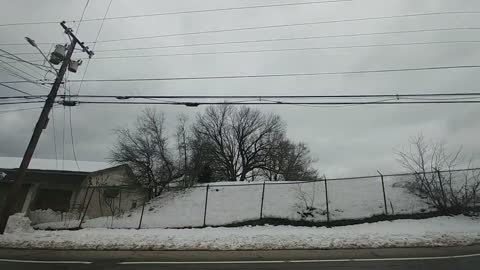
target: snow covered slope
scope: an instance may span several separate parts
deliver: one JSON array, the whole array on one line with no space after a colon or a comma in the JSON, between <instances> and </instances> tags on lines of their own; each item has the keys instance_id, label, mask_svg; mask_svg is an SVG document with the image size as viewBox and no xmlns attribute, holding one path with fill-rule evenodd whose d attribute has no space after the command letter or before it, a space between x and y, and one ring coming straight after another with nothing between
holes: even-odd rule
<instances>
[{"instance_id":1,"label":"snow covered slope","mask_svg":"<svg viewBox=\"0 0 480 270\"><path fill-rule=\"evenodd\" d=\"M206 185L177 192L170 192L154 199L146 205L141 228L162 228L203 226L206 191ZM223 182L210 184L206 217L206 225L224 225L230 223L260 218L260 214L262 191L262 183L246 186L237 183ZM381 183L378 179L329 181L328 189L330 216L331 220L363 218L384 213L384 206ZM297 220L301 219L299 212L305 199L309 202L313 201L313 205L316 209L313 217L306 217L310 221L326 221L325 187L323 182L298 184L294 182L280 184L267 183L265 190L263 217L277 217ZM395 214L417 213L431 210L425 203L407 192L392 179L386 179L386 190L389 214L394 210ZM88 228L101 227L124 228L138 228L141 212L141 206L120 216L114 217L113 223L110 216L88 220L82 226ZM58 228L65 224L49 224L36 225L40 228ZM302 192L307 195L301 196Z\"/></svg>"}]
</instances>

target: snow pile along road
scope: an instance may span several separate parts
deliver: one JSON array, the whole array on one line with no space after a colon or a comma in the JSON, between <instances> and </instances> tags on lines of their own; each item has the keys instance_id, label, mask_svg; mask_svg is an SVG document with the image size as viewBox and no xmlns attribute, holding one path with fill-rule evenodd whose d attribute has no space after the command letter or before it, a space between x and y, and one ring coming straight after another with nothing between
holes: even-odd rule
<instances>
[{"instance_id":1,"label":"snow pile along road","mask_svg":"<svg viewBox=\"0 0 480 270\"><path fill-rule=\"evenodd\" d=\"M83 249L164 250L238 250L261 249L327 249L350 248L401 247L468 245L480 242L480 219L463 216L455 217L439 217L422 220L399 220L332 228L318 227L264 226L228 228L180 229L151 229L135 230L98 228L75 231L36 231L32 233L23 233L7 234L0 236L0 247L9 248Z\"/></svg>"},{"instance_id":2,"label":"snow pile along road","mask_svg":"<svg viewBox=\"0 0 480 270\"><path fill-rule=\"evenodd\" d=\"M31 223L30 218L26 217L24 213L17 213L9 217L5 231L7 233L22 233L24 232L29 233L33 232L33 228L31 227Z\"/></svg>"},{"instance_id":3,"label":"snow pile along road","mask_svg":"<svg viewBox=\"0 0 480 270\"><path fill-rule=\"evenodd\" d=\"M78 213L69 212L71 213L65 212L55 211L51 209L41 210L43 209L36 209L38 210L33 210L29 212L29 217L31 221L31 224L34 225L43 223L60 222L59 224L64 224L71 223L78 224L78 222L75 222L78 217Z\"/></svg>"}]
</instances>

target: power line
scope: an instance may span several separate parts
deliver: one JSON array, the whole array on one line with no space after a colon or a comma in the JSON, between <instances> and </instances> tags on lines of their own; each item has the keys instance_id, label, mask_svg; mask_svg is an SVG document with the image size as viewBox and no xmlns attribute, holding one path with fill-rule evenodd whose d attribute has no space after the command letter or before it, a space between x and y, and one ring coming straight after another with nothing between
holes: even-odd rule
<instances>
[{"instance_id":1,"label":"power line","mask_svg":"<svg viewBox=\"0 0 480 270\"><path fill-rule=\"evenodd\" d=\"M190 107L197 107L203 105L387 105L422 104L479 104L480 100L449 100L427 101L377 101L359 102L361 101L353 102L296 102L274 101L264 102L260 101L254 102L232 102L228 101L218 102L199 102L195 101L187 102L188 101L180 102L167 102L163 101L157 102L127 102L105 101L83 101L79 100L77 104L99 104L104 105L108 104L115 105L180 105Z\"/></svg>"},{"instance_id":2,"label":"power line","mask_svg":"<svg viewBox=\"0 0 480 270\"><path fill-rule=\"evenodd\" d=\"M25 96L0 96L0 100L9 99L38 99L45 98L48 96L46 95L29 95ZM6 87L8 87L7 85Z\"/></svg>"},{"instance_id":3,"label":"power line","mask_svg":"<svg viewBox=\"0 0 480 270\"><path fill-rule=\"evenodd\" d=\"M75 101L75 105L80 104L103 104L126 105L183 105L193 107L201 105L326 105L330 106L335 105L372 105L376 104L380 105L407 104L473 104L480 103L480 92L461 92L457 93L434 93L404 94L373 94L351 95L307 95L303 96L297 95L293 96L281 95L264 95L220 96L121 96L98 96L92 95L76 96L72 96L81 99ZM354 101L285 101L285 99L303 99L309 99L319 98L330 99L349 99ZM167 99L192 99L189 101L177 101L169 100L132 102L134 101L124 101L132 98L154 99L158 98ZM243 101L233 101L229 100L219 101L198 101L198 99L248 99ZM87 100L93 98L113 98L120 99L120 101L101 101ZM34 103L30 101L23 101L21 102L0 103L0 105ZM381 100L367 101L357 99L370 99L382 98ZM70 95L59 96L63 98ZM80 98L87 98L85 101ZM431 99L425 98L426 97L431 97ZM57 103L62 104L59 100Z\"/></svg>"},{"instance_id":4,"label":"power line","mask_svg":"<svg viewBox=\"0 0 480 270\"><path fill-rule=\"evenodd\" d=\"M460 69L480 68L480 65L461 65L457 66L447 66L427 67L392 69L366 70L350 71L326 72L298 73L267 74L255 75L238 75L216 76L194 77L175 77L153 78L136 78L114 79L92 79L80 80L86 82L128 82L151 81L167 81L190 80L201 80L224 79L236 79L259 78L289 77L310 76L333 75L361 74L376 73L399 72L419 71L430 70ZM70 82L81 82L78 80L70 80Z\"/></svg>"},{"instance_id":5,"label":"power line","mask_svg":"<svg viewBox=\"0 0 480 270\"><path fill-rule=\"evenodd\" d=\"M23 42L21 43L0 43L0 46L30 46L30 45ZM50 45L50 46L55 44L62 43L63 43L63 41L61 42L56 42L58 43L50 42L36 42L37 45ZM57 21L56 24L58 23Z\"/></svg>"},{"instance_id":6,"label":"power line","mask_svg":"<svg viewBox=\"0 0 480 270\"><path fill-rule=\"evenodd\" d=\"M68 107L69 111L69 122L70 134L72 150L73 156L78 170L80 170L80 167L78 163L75 147L75 143L74 139L72 123L72 112L71 107ZM67 85L65 83L64 85L65 91L68 91L68 95L63 96L59 96L65 101L66 96L67 97L69 97L69 102L71 99L71 91L69 87L67 89ZM65 112L66 106L64 106L64 119L65 117ZM64 134L65 132L65 120L64 122ZM63 146L64 148L65 146L65 141ZM68 77L65 79L68 80Z\"/></svg>"},{"instance_id":7,"label":"power line","mask_svg":"<svg viewBox=\"0 0 480 270\"><path fill-rule=\"evenodd\" d=\"M124 51L128 51L133 50L135 51L142 50L185 47L218 45L251 43L268 42L288 41L299 40L320 39L327 38L348 37L359 36L381 35L396 34L413 33L432 32L449 31L466 30L479 30L480 27L458 27L456 28L446 28L428 29L408 30L394 31L363 33L344 34L334 35L310 36L302 37L282 38L266 39L252 40L230 41L223 42L201 43L187 44L171 45L161 46L141 47L131 48L109 49L97 50L97 52Z\"/></svg>"},{"instance_id":8,"label":"power line","mask_svg":"<svg viewBox=\"0 0 480 270\"><path fill-rule=\"evenodd\" d=\"M168 12L147 14L133 15L121 16L102 18L98 18L86 19L82 21L93 21L110 20L114 20L136 18L145 17L164 16L168 15L191 14L196 13L217 12L221 11L242 10L260 8L278 7L287 6L309 5L314 4L320 4L340 2L349 2L353 0L327 0L325 1L311 1L307 2L287 3L281 4L259 5L252 6L234 7L224 8L208 9L196 10L184 11ZM58 21L39 21L37 22L28 22L8 23L0 24L0 27L10 26L33 25L58 24ZM84 11L80 20L82 19L89 1L87 1ZM67 22L75 22L71 20Z\"/></svg>"},{"instance_id":9,"label":"power line","mask_svg":"<svg viewBox=\"0 0 480 270\"><path fill-rule=\"evenodd\" d=\"M69 108L69 122L71 139L72 151L74 159L75 162L78 170L80 171L80 167L78 163L75 147L74 135L73 134L72 117L72 111L70 106Z\"/></svg>"},{"instance_id":10,"label":"power line","mask_svg":"<svg viewBox=\"0 0 480 270\"><path fill-rule=\"evenodd\" d=\"M16 62L21 64L21 65L26 67L42 77L45 76L35 69L34 70L31 66L27 66L24 62L28 62L26 61L19 61L19 59L22 60L21 58L5 50L1 49L0 50L0 51L4 52L11 56L12 57L6 57L11 59L13 59L19 62ZM13 66L12 64L7 62L0 59L0 63L1 62L27 75L37 80L33 75ZM44 71L46 70L41 70Z\"/></svg>"},{"instance_id":11,"label":"power line","mask_svg":"<svg viewBox=\"0 0 480 270\"><path fill-rule=\"evenodd\" d=\"M191 32L168 34L147 36L141 37L134 37L104 40L96 41L100 43L133 40L152 39L155 38L166 37L179 36L214 33L230 32L250 30L279 28L288 27L301 26L312 25L327 24L349 22L353 22L373 20L391 19L398 18L418 17L429 16L442 15L465 14L476 14L480 13L480 11L447 11L443 12L415 13L410 14L396 15L387 16L369 17L349 19L333 20L310 22L283 24L260 26L245 27L225 29L214 30L210 30Z\"/></svg>"},{"instance_id":12,"label":"power line","mask_svg":"<svg viewBox=\"0 0 480 270\"><path fill-rule=\"evenodd\" d=\"M25 76L25 75L30 77L34 79L32 80L37 80L39 79L29 73L12 65L12 64L6 62L0 59L0 63L4 64L15 70L24 74L26 74L21 76Z\"/></svg>"},{"instance_id":13,"label":"power line","mask_svg":"<svg viewBox=\"0 0 480 270\"><path fill-rule=\"evenodd\" d=\"M8 23L0 24L0 27L12 26L16 26L33 25L37 25L54 24L58 24L58 21L38 21L36 22L26 22L12 23ZM73 21L69 21L67 22L71 22Z\"/></svg>"},{"instance_id":14,"label":"power line","mask_svg":"<svg viewBox=\"0 0 480 270\"><path fill-rule=\"evenodd\" d=\"M44 101L40 100L36 100L38 101L25 101L9 102L4 102L0 103L0 106L7 105L13 105L22 104L39 103L44 103Z\"/></svg>"},{"instance_id":15,"label":"power line","mask_svg":"<svg viewBox=\"0 0 480 270\"><path fill-rule=\"evenodd\" d=\"M147 50L153 49L174 48L217 45L238 44L252 43L269 42L289 41L298 40L323 39L328 38L351 37L362 36L385 35L394 34L419 33L430 32L455 31L468 30L480 30L480 27L454 27L452 28L444 28L424 29L404 30L394 31L372 32L363 33L341 34L330 35L310 36L301 37L283 38L259 39L255 39L235 41L216 42L198 43L189 44L167 45L161 46L139 47L129 48L107 49L96 50L96 52L130 51ZM36 55L36 53L26 52L19 52L15 55Z\"/></svg>"},{"instance_id":16,"label":"power line","mask_svg":"<svg viewBox=\"0 0 480 270\"><path fill-rule=\"evenodd\" d=\"M417 13L387 16L371 17L348 19L336 20L332 20L312 22L296 23L261 26L257 26L236 28L213 30L209 30L193 32L179 33L159 35L146 36L142 37L134 37L117 39L105 40L97 40L96 43L101 43L132 40L150 39L164 37L180 36L202 34L215 33L228 32L249 30L278 28L298 26L314 25L323 24L338 23L347 22L364 21L373 20L392 19L397 18L418 17L429 16L442 15L465 14L476 14L480 13L480 11L445 11L443 12ZM3 43L2 45L6 46L23 45L27 45L24 43ZM50 45L55 43L37 43L40 44L46 44Z\"/></svg>"},{"instance_id":17,"label":"power line","mask_svg":"<svg viewBox=\"0 0 480 270\"><path fill-rule=\"evenodd\" d=\"M7 72L6 73L18 78L23 79L27 82L33 84L37 86L39 86L35 81L28 78L8 68L4 66L0 66L0 70L1 69Z\"/></svg>"},{"instance_id":18,"label":"power line","mask_svg":"<svg viewBox=\"0 0 480 270\"><path fill-rule=\"evenodd\" d=\"M21 82L26 82L34 84L36 84L36 82L23 76L12 70L4 66L0 65L0 69L4 70L6 72L12 76L15 77L25 80ZM8 82L3 82L6 83L10 83Z\"/></svg>"},{"instance_id":19,"label":"power line","mask_svg":"<svg viewBox=\"0 0 480 270\"><path fill-rule=\"evenodd\" d=\"M77 96L77 98L83 98L86 100L77 100L78 104L104 104L127 105L183 105L192 107L196 107L202 105L295 105L322 105L326 106L353 105L365 105L386 104L390 105L397 104L457 104L480 103L480 92L462 92L458 93L430 93L408 94L373 94L351 95L307 95L303 96L297 95L293 96L279 95L265 95L261 96L257 95L227 96L161 96L97 96L93 95ZM145 101L137 102L125 100L134 98L151 99L161 98L164 100L154 101ZM115 98L119 101L97 101L87 100L93 98ZM331 99L328 101L298 101L300 99ZM197 101L200 99L225 99L222 101ZM241 101L232 101L232 99L248 99ZM179 99L185 100L190 99L189 101L175 101ZM296 101L284 101L289 99L295 99ZM365 99L377 99L372 102ZM336 100L346 99L349 101L338 101ZM429 97L433 99L425 98Z\"/></svg>"},{"instance_id":20,"label":"power line","mask_svg":"<svg viewBox=\"0 0 480 270\"><path fill-rule=\"evenodd\" d=\"M84 17L86 11L89 4L90 0L86 0L86 2L80 18L79 22L77 26L76 33L78 33L80 26Z\"/></svg>"},{"instance_id":21,"label":"power line","mask_svg":"<svg viewBox=\"0 0 480 270\"><path fill-rule=\"evenodd\" d=\"M210 99L308 99L317 98L338 99L377 98L392 98L396 99L407 98L434 97L471 97L480 96L480 92L460 92L456 93L429 93L407 94L364 94L350 95L352 94L344 95L183 95L110 95L72 95L71 98L112 98L121 100L132 99Z\"/></svg>"},{"instance_id":22,"label":"power line","mask_svg":"<svg viewBox=\"0 0 480 270\"><path fill-rule=\"evenodd\" d=\"M313 47L299 48L268 49L252 50L227 51L205 52L182 53L166 54L150 54L138 55L116 56L112 56L96 57L95 60L104 59L120 59L133 58L156 57L185 56L206 55L234 54L249 53L277 52L290 51L299 51L318 50L341 49L364 48L384 47L399 46L427 45L438 44L466 44L479 43L480 40L460 40L456 41L439 41L421 42L401 43L379 44L358 45L342 46Z\"/></svg>"},{"instance_id":23,"label":"power line","mask_svg":"<svg viewBox=\"0 0 480 270\"><path fill-rule=\"evenodd\" d=\"M0 83L7 84L12 84L27 83L31 83L30 81L26 80L18 80L14 81L4 81L0 82Z\"/></svg>"},{"instance_id":24,"label":"power line","mask_svg":"<svg viewBox=\"0 0 480 270\"><path fill-rule=\"evenodd\" d=\"M0 85L7 88L20 93L25 94L29 96L33 96L33 95L27 92L14 87L8 85L4 83L0 83Z\"/></svg>"},{"instance_id":25,"label":"power line","mask_svg":"<svg viewBox=\"0 0 480 270\"><path fill-rule=\"evenodd\" d=\"M134 18L159 16L172 15L187 14L198 13L215 12L224 11L241 10L261 8L279 7L288 6L308 5L315 4L322 4L340 2L350 2L353 0L329 0L325 1L320 1L298 2L294 3L272 4L260 5L237 7L222 8L210 9L183 11L171 12L157 13L136 15L120 16L106 18L106 20L113 20ZM101 19L90 19L84 21L97 21Z\"/></svg>"},{"instance_id":26,"label":"power line","mask_svg":"<svg viewBox=\"0 0 480 270\"><path fill-rule=\"evenodd\" d=\"M215 99L245 99L249 100L286 99L353 99L376 98L389 98L398 99L413 98L417 99L422 98L442 98L446 97L450 99L458 97L462 99L469 98L480 98L480 92L458 92L454 93L448 92L450 93L426 93L404 94L360 94L352 95L354 94L334 95L72 95L66 94L57 96L61 99L70 98L106 99L111 98L119 100L136 99ZM22 99L43 98L47 95L31 95L26 96L0 96L0 99Z\"/></svg>"},{"instance_id":27,"label":"power line","mask_svg":"<svg viewBox=\"0 0 480 270\"><path fill-rule=\"evenodd\" d=\"M67 107L63 106L63 122L62 129L63 127L62 140L62 170L64 169L65 153L65 139L66 121L66 108ZM65 74L65 83L63 84L64 92L65 95L70 94L71 94L68 90L67 84L69 72L67 71ZM58 98L58 95L57 96ZM65 102L65 99L64 100Z\"/></svg>"},{"instance_id":28,"label":"power line","mask_svg":"<svg viewBox=\"0 0 480 270\"><path fill-rule=\"evenodd\" d=\"M41 109L44 107L42 106L43 107L38 107L26 108L20 109L4 110L0 110L0 114L12 113L14 112L27 111Z\"/></svg>"},{"instance_id":29,"label":"power line","mask_svg":"<svg viewBox=\"0 0 480 270\"><path fill-rule=\"evenodd\" d=\"M52 107L52 113L51 111L52 121L53 135L54 149L56 165L56 168L58 168L58 158L57 153L56 136L55 120L54 113L54 107Z\"/></svg>"},{"instance_id":30,"label":"power line","mask_svg":"<svg viewBox=\"0 0 480 270\"><path fill-rule=\"evenodd\" d=\"M31 65L37 68L43 70L41 71L51 72L49 68L41 68L44 66L35 64L25 60L18 56L0 48L0 52L1 51L7 54L12 57L7 57L4 55L1 56L20 62L24 67L27 64ZM27 74L31 77L36 81L32 81L22 76L17 76L19 75L14 73L13 75L29 81L34 84L44 88L46 87L42 85L37 83L38 79L32 75L20 69L16 68L15 68L23 73ZM44 75L39 73L37 70L34 70L29 66L26 67L32 70L38 74L43 77ZM1 62L13 67L11 64L0 59L0 63Z\"/></svg>"},{"instance_id":31,"label":"power line","mask_svg":"<svg viewBox=\"0 0 480 270\"><path fill-rule=\"evenodd\" d=\"M363 74L376 73L403 72L433 70L463 69L473 69L480 68L480 65L460 65L456 66L447 66L425 67L412 68L390 69L367 70L349 71L325 72L297 73L262 74L260 75L236 75L216 76L194 77L175 77L153 78L137 78L115 79L95 79L73 80L69 80L70 83L87 82L128 82L151 81L168 81L191 80L201 80L224 79L237 79L260 78L290 77L312 76L333 75ZM2 84L11 84L26 83L29 81L3 81ZM47 84L51 82L43 82Z\"/></svg>"},{"instance_id":32,"label":"power line","mask_svg":"<svg viewBox=\"0 0 480 270\"><path fill-rule=\"evenodd\" d=\"M315 47L271 49L244 50L230 51L200 52L183 53L161 54L148 54L136 55L104 56L94 58L96 59L116 59L133 58L156 57L184 56L205 55L231 54L246 53L278 52L287 51L297 51L318 50L341 49L364 48L382 47L399 46L427 45L446 44L466 44L479 43L480 40L454 40L452 41L434 41L420 42L398 43L375 44L357 45L337 46ZM141 48L144 49L155 49L160 47L152 47L150 48ZM115 49L111 51L118 51L122 50L122 49L116 50ZM83 59L89 59L88 57ZM131 50L129 49L124 49L125 50Z\"/></svg>"},{"instance_id":33,"label":"power line","mask_svg":"<svg viewBox=\"0 0 480 270\"><path fill-rule=\"evenodd\" d=\"M0 69L2 69L4 70L11 75L15 77L23 79L25 81L12 81L0 82L1 83L5 84L16 83L30 83L37 86L44 88L45 88L45 86L37 82L27 78L13 71L8 69L7 67L1 66L0 65Z\"/></svg>"},{"instance_id":34,"label":"power line","mask_svg":"<svg viewBox=\"0 0 480 270\"><path fill-rule=\"evenodd\" d=\"M63 110L63 125L62 142L62 170L64 169L65 153L65 139L66 121L66 108L64 105Z\"/></svg>"},{"instance_id":35,"label":"power line","mask_svg":"<svg viewBox=\"0 0 480 270\"><path fill-rule=\"evenodd\" d=\"M3 57L12 60L16 61L14 62L7 62L9 63L22 62L28 64L29 64L42 70L45 71L49 72L50 71L48 66L46 66L38 64L34 64L33 62L43 62L43 60L37 60L27 61L23 59L19 58L15 58L4 55L0 55L0 57ZM31 53L34 54L36 55L36 53Z\"/></svg>"},{"instance_id":36,"label":"power line","mask_svg":"<svg viewBox=\"0 0 480 270\"><path fill-rule=\"evenodd\" d=\"M95 50L96 45L104 25L105 19L110 9L113 0L110 0L103 18L104 18L102 21L96 36L95 42L94 40L93 44L92 51ZM91 57L89 57L87 61L86 67L84 72L83 73L82 77L82 81L79 86L77 93L78 94L79 94L83 85L83 81L87 73L89 65L90 65Z\"/></svg>"}]
</instances>

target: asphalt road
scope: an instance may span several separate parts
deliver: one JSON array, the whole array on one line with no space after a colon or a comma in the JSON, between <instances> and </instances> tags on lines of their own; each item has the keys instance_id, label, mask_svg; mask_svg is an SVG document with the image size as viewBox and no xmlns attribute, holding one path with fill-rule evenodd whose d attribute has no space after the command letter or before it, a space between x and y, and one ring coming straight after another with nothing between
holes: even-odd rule
<instances>
[{"instance_id":1,"label":"asphalt road","mask_svg":"<svg viewBox=\"0 0 480 270\"><path fill-rule=\"evenodd\" d=\"M400 270L433 269L437 270L450 269L461 270L480 269L480 246L471 246L467 247L443 248L368 249L354 250L299 250L277 251L66 251L44 250L22 250L0 249L0 269L7 270L36 269L40 270L47 269L113 269L117 270L142 269L262 269L361 269L393 269Z\"/></svg>"}]
</instances>

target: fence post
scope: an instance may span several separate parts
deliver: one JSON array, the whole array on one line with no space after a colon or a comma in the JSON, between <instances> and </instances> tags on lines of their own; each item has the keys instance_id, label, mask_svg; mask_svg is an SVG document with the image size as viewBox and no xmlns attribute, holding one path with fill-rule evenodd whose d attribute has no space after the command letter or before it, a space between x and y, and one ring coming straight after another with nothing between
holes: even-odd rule
<instances>
[{"instance_id":1,"label":"fence post","mask_svg":"<svg viewBox=\"0 0 480 270\"><path fill-rule=\"evenodd\" d=\"M141 227L143 219L144 211L146 203L147 200L144 200L142 207L141 215L140 217L139 224L137 229L141 229Z\"/></svg>"},{"instance_id":2,"label":"fence post","mask_svg":"<svg viewBox=\"0 0 480 270\"><path fill-rule=\"evenodd\" d=\"M263 219L263 210L264 202L265 186L266 182L264 181L262 189L261 203L260 214L260 219Z\"/></svg>"},{"instance_id":3,"label":"fence post","mask_svg":"<svg viewBox=\"0 0 480 270\"><path fill-rule=\"evenodd\" d=\"M474 186L473 191L473 206L475 212L476 206L476 189Z\"/></svg>"},{"instance_id":4,"label":"fence post","mask_svg":"<svg viewBox=\"0 0 480 270\"><path fill-rule=\"evenodd\" d=\"M446 196L444 189L442 180L440 171L437 168L436 170L437 174L439 179L440 187L441 190L444 203L444 206L447 207L447 203Z\"/></svg>"},{"instance_id":5,"label":"fence post","mask_svg":"<svg viewBox=\"0 0 480 270\"><path fill-rule=\"evenodd\" d=\"M377 169L377 171L379 174L381 178L382 189L383 193L384 206L385 210L385 215L388 215L388 210L387 206L386 195L384 183L384 178L383 174L379 171Z\"/></svg>"},{"instance_id":6,"label":"fence post","mask_svg":"<svg viewBox=\"0 0 480 270\"><path fill-rule=\"evenodd\" d=\"M79 213L78 219L81 219L82 214L83 210L83 208L85 205L85 204L87 197L89 189L88 185L85 191L85 195L82 201L80 208L81 212L80 210Z\"/></svg>"},{"instance_id":7,"label":"fence post","mask_svg":"<svg viewBox=\"0 0 480 270\"><path fill-rule=\"evenodd\" d=\"M78 226L78 229L81 229L82 224L86 215L86 213L87 211L92 198L95 191L95 188L92 188L92 191L89 198L86 206L82 216L80 222Z\"/></svg>"},{"instance_id":8,"label":"fence post","mask_svg":"<svg viewBox=\"0 0 480 270\"><path fill-rule=\"evenodd\" d=\"M209 184L207 184L206 190L205 205L204 212L203 227L207 226L206 225L207 208L208 204L208 198L209 188Z\"/></svg>"},{"instance_id":9,"label":"fence post","mask_svg":"<svg viewBox=\"0 0 480 270\"><path fill-rule=\"evenodd\" d=\"M327 219L327 226L330 222L330 218L329 207L328 190L327 180L325 176L324 179L325 191L326 203Z\"/></svg>"},{"instance_id":10,"label":"fence post","mask_svg":"<svg viewBox=\"0 0 480 270\"><path fill-rule=\"evenodd\" d=\"M122 188L120 188L119 193L119 201L118 205L119 209L119 213L122 211L121 206L121 202L122 196L121 198L122 192ZM113 205L113 202L112 203Z\"/></svg>"}]
</instances>

